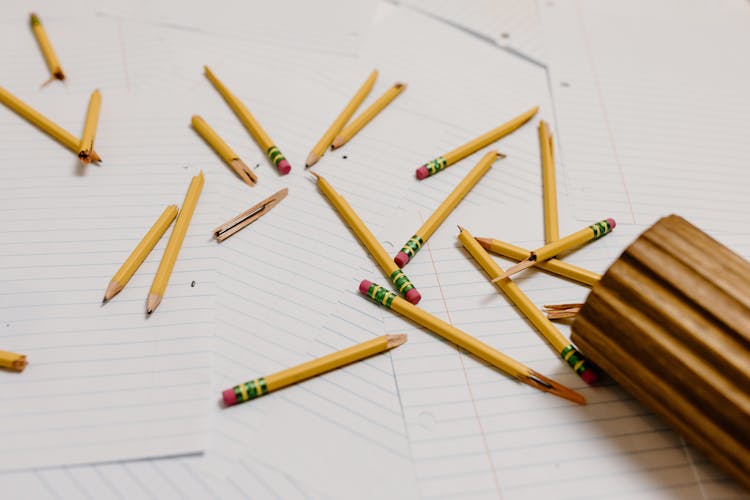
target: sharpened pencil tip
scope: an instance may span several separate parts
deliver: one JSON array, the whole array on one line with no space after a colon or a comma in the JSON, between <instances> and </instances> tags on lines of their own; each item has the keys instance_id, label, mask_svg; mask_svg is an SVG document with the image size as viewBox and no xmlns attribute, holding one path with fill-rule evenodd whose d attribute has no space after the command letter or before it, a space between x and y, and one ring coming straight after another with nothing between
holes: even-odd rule
<instances>
[{"instance_id":1,"label":"sharpened pencil tip","mask_svg":"<svg viewBox=\"0 0 750 500\"><path fill-rule=\"evenodd\" d=\"M403 343L407 342L408 338L407 334L396 334L392 335L387 335L387 348L393 348L403 344Z\"/></svg>"},{"instance_id":2,"label":"sharpened pencil tip","mask_svg":"<svg viewBox=\"0 0 750 500\"><path fill-rule=\"evenodd\" d=\"M320 160L320 156L314 152L311 152L308 156L305 162L305 168L307 168L311 167Z\"/></svg>"},{"instance_id":3,"label":"sharpened pencil tip","mask_svg":"<svg viewBox=\"0 0 750 500\"><path fill-rule=\"evenodd\" d=\"M457 227L461 233L462 232L466 230L462 227L463 226L457 225L457 226Z\"/></svg>"}]
</instances>

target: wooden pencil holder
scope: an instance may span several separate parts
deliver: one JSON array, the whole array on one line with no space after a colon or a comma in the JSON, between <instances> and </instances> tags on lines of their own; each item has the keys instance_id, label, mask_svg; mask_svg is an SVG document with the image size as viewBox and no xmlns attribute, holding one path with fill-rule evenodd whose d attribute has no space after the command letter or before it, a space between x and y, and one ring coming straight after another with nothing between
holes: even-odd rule
<instances>
[{"instance_id":1,"label":"wooden pencil holder","mask_svg":"<svg viewBox=\"0 0 750 500\"><path fill-rule=\"evenodd\" d=\"M631 244L594 287L572 325L572 340L586 357L599 366L635 397L682 433L685 438L750 490L750 264L680 217L672 215L660 220Z\"/></svg>"}]
</instances>

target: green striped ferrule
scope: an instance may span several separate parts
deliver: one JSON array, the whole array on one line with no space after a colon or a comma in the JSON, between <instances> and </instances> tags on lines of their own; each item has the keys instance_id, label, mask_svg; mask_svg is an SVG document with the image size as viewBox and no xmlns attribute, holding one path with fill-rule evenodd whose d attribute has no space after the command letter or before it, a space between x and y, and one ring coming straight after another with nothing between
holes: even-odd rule
<instances>
[{"instance_id":1,"label":"green striped ferrule","mask_svg":"<svg viewBox=\"0 0 750 500\"><path fill-rule=\"evenodd\" d=\"M381 286L372 282L366 294L374 301L390 309L393 301L396 296L394 293Z\"/></svg>"},{"instance_id":2,"label":"green striped ferrule","mask_svg":"<svg viewBox=\"0 0 750 500\"><path fill-rule=\"evenodd\" d=\"M424 241L419 235L415 234L406 242L400 251L408 255L409 259L413 258L414 256L421 247L423 245Z\"/></svg>"},{"instance_id":3,"label":"green striped ferrule","mask_svg":"<svg viewBox=\"0 0 750 500\"><path fill-rule=\"evenodd\" d=\"M605 219L589 226L589 228L593 231L594 237L594 241L612 231L612 227L608 220Z\"/></svg>"},{"instance_id":4,"label":"green striped ferrule","mask_svg":"<svg viewBox=\"0 0 750 500\"><path fill-rule=\"evenodd\" d=\"M268 147L267 154L269 158L274 164L278 168L280 162L286 159L283 155L275 145Z\"/></svg>"},{"instance_id":5,"label":"green striped ferrule","mask_svg":"<svg viewBox=\"0 0 750 500\"><path fill-rule=\"evenodd\" d=\"M428 172L428 177L435 174L446 167L447 163L445 159L441 156L425 164Z\"/></svg>"},{"instance_id":6,"label":"green striped ferrule","mask_svg":"<svg viewBox=\"0 0 750 500\"><path fill-rule=\"evenodd\" d=\"M390 279L395 286L398 291L401 295L405 295L408 291L415 288L411 282L401 269L396 269L389 277Z\"/></svg>"},{"instance_id":7,"label":"green striped ferrule","mask_svg":"<svg viewBox=\"0 0 750 500\"><path fill-rule=\"evenodd\" d=\"M569 345L563 349L561 353L561 357L573 368L574 372L580 375L586 370L586 361L581 354L571 345Z\"/></svg>"},{"instance_id":8,"label":"green striped ferrule","mask_svg":"<svg viewBox=\"0 0 750 500\"><path fill-rule=\"evenodd\" d=\"M233 389L236 398L236 402L240 403L251 400L268 393L266 382L264 378L262 377L237 385Z\"/></svg>"},{"instance_id":9,"label":"green striped ferrule","mask_svg":"<svg viewBox=\"0 0 750 500\"><path fill-rule=\"evenodd\" d=\"M39 25L41 25L41 22L39 18L36 14L31 14L30 19L30 23L32 27Z\"/></svg>"}]
</instances>

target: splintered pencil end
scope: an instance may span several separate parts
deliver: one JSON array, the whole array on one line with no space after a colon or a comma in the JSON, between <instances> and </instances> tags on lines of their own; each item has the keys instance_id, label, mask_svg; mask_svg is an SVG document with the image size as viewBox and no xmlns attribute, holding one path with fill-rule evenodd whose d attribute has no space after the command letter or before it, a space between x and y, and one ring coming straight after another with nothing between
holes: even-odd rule
<instances>
[{"instance_id":1,"label":"splintered pencil end","mask_svg":"<svg viewBox=\"0 0 750 500\"><path fill-rule=\"evenodd\" d=\"M147 305L146 310L149 315L153 313L159 305L162 299L162 296L157 294L151 293L147 299Z\"/></svg>"},{"instance_id":2,"label":"splintered pencil end","mask_svg":"<svg viewBox=\"0 0 750 500\"><path fill-rule=\"evenodd\" d=\"M17 359L13 361L12 365L12 369L18 372L22 372L24 370L28 363L25 355L20 355Z\"/></svg>"},{"instance_id":3,"label":"splintered pencil end","mask_svg":"<svg viewBox=\"0 0 750 500\"><path fill-rule=\"evenodd\" d=\"M314 152L311 152L308 156L305 163L305 168L307 168L311 167L320 160L320 156Z\"/></svg>"},{"instance_id":4,"label":"splintered pencil end","mask_svg":"<svg viewBox=\"0 0 750 500\"><path fill-rule=\"evenodd\" d=\"M244 182L250 186L254 186L258 180L257 175L241 160L238 158L236 158L232 160L231 159L230 164L235 172Z\"/></svg>"},{"instance_id":5,"label":"splintered pencil end","mask_svg":"<svg viewBox=\"0 0 750 500\"><path fill-rule=\"evenodd\" d=\"M536 260L526 259L512 266L499 276L491 281L494 283L511 276L525 269L533 266L536 262Z\"/></svg>"},{"instance_id":6,"label":"splintered pencil end","mask_svg":"<svg viewBox=\"0 0 750 500\"><path fill-rule=\"evenodd\" d=\"M322 179L322 177L318 174L312 171L308 172L317 180L315 181Z\"/></svg>"},{"instance_id":7,"label":"splintered pencil end","mask_svg":"<svg viewBox=\"0 0 750 500\"><path fill-rule=\"evenodd\" d=\"M390 349L401 345L407 341L408 337L406 334L397 334L393 335L387 335L387 347Z\"/></svg>"},{"instance_id":8,"label":"splintered pencil end","mask_svg":"<svg viewBox=\"0 0 750 500\"><path fill-rule=\"evenodd\" d=\"M461 227L463 226L457 225L457 227L461 233L462 232L465 231L465 228Z\"/></svg>"},{"instance_id":9,"label":"splintered pencil end","mask_svg":"<svg viewBox=\"0 0 750 500\"><path fill-rule=\"evenodd\" d=\"M586 403L585 397L579 393L540 374L533 370L530 370L522 380L524 382L544 392L548 392L571 402L582 405Z\"/></svg>"},{"instance_id":10,"label":"splintered pencil end","mask_svg":"<svg viewBox=\"0 0 750 500\"><path fill-rule=\"evenodd\" d=\"M568 304L543 305L543 310L549 319L563 319L575 317L580 311L583 304L579 303L572 303Z\"/></svg>"}]
</instances>

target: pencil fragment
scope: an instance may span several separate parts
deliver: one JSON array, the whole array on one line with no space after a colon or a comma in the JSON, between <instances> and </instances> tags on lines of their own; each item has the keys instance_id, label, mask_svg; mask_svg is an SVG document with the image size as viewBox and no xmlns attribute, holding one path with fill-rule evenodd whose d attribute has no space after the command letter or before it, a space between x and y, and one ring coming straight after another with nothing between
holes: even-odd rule
<instances>
[{"instance_id":1,"label":"pencil fragment","mask_svg":"<svg viewBox=\"0 0 750 500\"><path fill-rule=\"evenodd\" d=\"M91 94L88 108L82 137L79 149L78 156L83 164L88 164L93 160L92 156L94 140L98 123L101 104L101 95L98 89Z\"/></svg>"},{"instance_id":2,"label":"pencil fragment","mask_svg":"<svg viewBox=\"0 0 750 500\"><path fill-rule=\"evenodd\" d=\"M26 355L5 351L0 350L0 368L4 368L12 371L21 372L23 371L28 363L27 362Z\"/></svg>"},{"instance_id":3,"label":"pencil fragment","mask_svg":"<svg viewBox=\"0 0 750 500\"><path fill-rule=\"evenodd\" d=\"M62 81L66 79L58 59L39 17L34 13L30 13L30 24L34 35L42 53L51 76L42 86L44 86L56 79Z\"/></svg>"}]
</instances>

